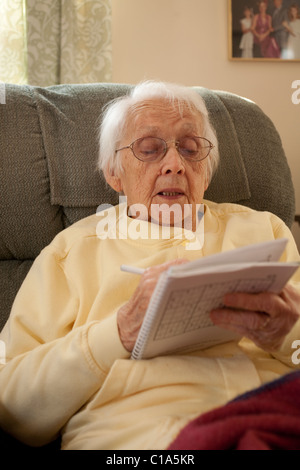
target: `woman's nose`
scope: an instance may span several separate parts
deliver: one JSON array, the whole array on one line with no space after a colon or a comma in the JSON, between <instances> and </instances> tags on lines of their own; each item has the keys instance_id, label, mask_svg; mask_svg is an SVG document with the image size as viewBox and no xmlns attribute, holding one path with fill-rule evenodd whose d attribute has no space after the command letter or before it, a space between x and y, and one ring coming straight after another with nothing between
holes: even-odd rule
<instances>
[{"instance_id":1,"label":"woman's nose","mask_svg":"<svg viewBox=\"0 0 300 470\"><path fill-rule=\"evenodd\" d=\"M176 147L176 145L170 143L166 153L161 162L161 163L162 174L172 173L177 174L183 174L185 171L183 160Z\"/></svg>"}]
</instances>

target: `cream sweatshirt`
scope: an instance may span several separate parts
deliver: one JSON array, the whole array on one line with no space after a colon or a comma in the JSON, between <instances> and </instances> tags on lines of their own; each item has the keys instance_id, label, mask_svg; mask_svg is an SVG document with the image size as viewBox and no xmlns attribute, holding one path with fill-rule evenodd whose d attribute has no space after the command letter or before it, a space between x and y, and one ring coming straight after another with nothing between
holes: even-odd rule
<instances>
[{"instance_id":1,"label":"cream sweatshirt","mask_svg":"<svg viewBox=\"0 0 300 470\"><path fill-rule=\"evenodd\" d=\"M265 352L246 339L187 354L160 357L144 361L133 361L119 339L116 317L117 310L131 297L139 282L139 276L122 272L120 264L147 267L177 258L194 259L252 243L287 237L289 242L282 261L299 260L297 249L289 230L282 221L272 214L232 204L217 204L205 201L204 228L205 232L203 248L196 250L188 250L190 239L173 232L169 239L159 238L160 227L154 228L155 238L125 236L129 230L136 235L150 229L150 224L129 219L108 237L99 215L94 215L80 221L57 235L51 244L43 250L34 263L15 300L10 317L0 336L6 347L6 363L0 366L0 423L3 428L22 441L32 445L43 445L62 433L62 449L165 449L187 422L202 413L224 404L238 395L279 377L292 370L292 342L300 337L300 320L293 328L276 357ZM291 282L300 290L300 277L297 273ZM115 209L110 209L109 216L114 218Z\"/></svg>"}]
</instances>

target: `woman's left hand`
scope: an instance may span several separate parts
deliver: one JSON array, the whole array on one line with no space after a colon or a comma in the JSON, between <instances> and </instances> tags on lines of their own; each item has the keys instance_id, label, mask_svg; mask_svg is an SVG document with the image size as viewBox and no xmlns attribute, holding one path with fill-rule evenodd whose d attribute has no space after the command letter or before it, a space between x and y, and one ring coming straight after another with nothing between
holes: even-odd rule
<instances>
[{"instance_id":1,"label":"woman's left hand","mask_svg":"<svg viewBox=\"0 0 300 470\"><path fill-rule=\"evenodd\" d=\"M290 331L299 318L300 314L300 296L297 290L290 285L287 285L280 294L268 293L267 292L256 294L239 293L227 294L224 299L225 308L217 309L211 312L211 318L215 325L228 329L248 338L261 348L268 351L275 351L279 349L285 337Z\"/></svg>"}]
</instances>

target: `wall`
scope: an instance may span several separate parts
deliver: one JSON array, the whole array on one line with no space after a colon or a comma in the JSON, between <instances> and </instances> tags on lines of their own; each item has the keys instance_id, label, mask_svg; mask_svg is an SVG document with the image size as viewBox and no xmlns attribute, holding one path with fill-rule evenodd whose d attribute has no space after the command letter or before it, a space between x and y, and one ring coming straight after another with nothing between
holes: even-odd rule
<instances>
[{"instance_id":1,"label":"wall","mask_svg":"<svg viewBox=\"0 0 300 470\"><path fill-rule=\"evenodd\" d=\"M159 79L178 82L188 85L196 85L229 91L246 97L256 102L273 121L279 131L292 172L296 195L296 211L300 214L300 104L296 105L292 103L292 83L296 80L300 80L300 62L245 62L228 60L228 0L112 0L113 22L113 81L121 83L136 83L144 79ZM300 230L296 225L293 232L300 247Z\"/></svg>"}]
</instances>

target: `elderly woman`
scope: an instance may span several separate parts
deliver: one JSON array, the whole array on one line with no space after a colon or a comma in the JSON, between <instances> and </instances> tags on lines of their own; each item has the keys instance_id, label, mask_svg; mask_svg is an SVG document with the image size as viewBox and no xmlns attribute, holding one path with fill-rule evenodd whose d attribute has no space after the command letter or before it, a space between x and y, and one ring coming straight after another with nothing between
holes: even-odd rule
<instances>
[{"instance_id":1,"label":"elderly woman","mask_svg":"<svg viewBox=\"0 0 300 470\"><path fill-rule=\"evenodd\" d=\"M111 187L126 196L125 213L123 204L105 211L107 217L111 216L117 222L113 231L107 233L99 222L105 213L99 213L75 224L58 235L36 260L15 301L10 318L0 336L6 347L7 359L0 372L0 409L1 425L20 440L33 445L45 444L61 433L63 449L165 449L187 423L199 414L226 403L238 395L291 371L291 343L300 337L300 281L298 276L279 294L232 294L225 297L225 308L210 313L214 322L243 336L242 341L232 341L202 351L158 357L145 361L132 361L130 356L149 302L160 274L170 266L251 243L285 237L290 239L282 261L300 259L289 229L274 215L231 204L215 204L202 199L218 161L218 144L203 101L193 89L167 84L149 82L135 87L130 95L117 100L108 107L102 120L99 165ZM187 250L191 239L189 232L197 235L199 210L204 205L204 244L197 249ZM147 269L141 276L120 272L120 264L131 264ZM171 233L168 239L162 236L165 212L170 216L170 206L176 206L169 219ZM136 238L130 235L137 229L156 236Z\"/></svg>"}]
</instances>

